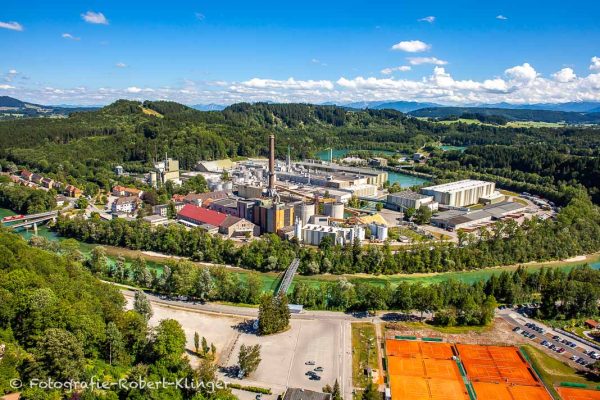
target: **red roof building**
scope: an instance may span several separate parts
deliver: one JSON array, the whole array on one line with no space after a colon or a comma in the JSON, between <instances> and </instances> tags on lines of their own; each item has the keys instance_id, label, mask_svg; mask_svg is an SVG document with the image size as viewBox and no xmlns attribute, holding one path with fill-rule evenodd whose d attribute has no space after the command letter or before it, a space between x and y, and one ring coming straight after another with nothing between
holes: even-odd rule
<instances>
[{"instance_id":1,"label":"red roof building","mask_svg":"<svg viewBox=\"0 0 600 400\"><path fill-rule=\"evenodd\" d=\"M585 323L589 328L593 329L597 329L600 327L600 323L597 322L597 321L589 319L590 320L586 320Z\"/></svg>"},{"instance_id":2,"label":"red roof building","mask_svg":"<svg viewBox=\"0 0 600 400\"><path fill-rule=\"evenodd\" d=\"M178 220L179 219L195 225L202 225L207 224L212 225L216 227L220 227L228 216L225 214L215 211L200 207L190 204L186 204L177 215Z\"/></svg>"}]
</instances>

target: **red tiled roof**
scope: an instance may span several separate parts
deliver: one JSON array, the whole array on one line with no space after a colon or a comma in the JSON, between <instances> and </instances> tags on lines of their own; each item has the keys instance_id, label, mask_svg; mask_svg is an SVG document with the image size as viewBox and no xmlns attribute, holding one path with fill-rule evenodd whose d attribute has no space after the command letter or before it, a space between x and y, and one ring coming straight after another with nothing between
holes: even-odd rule
<instances>
[{"instance_id":1,"label":"red tiled roof","mask_svg":"<svg viewBox=\"0 0 600 400\"><path fill-rule=\"evenodd\" d=\"M200 223L209 224L215 226L220 226L224 222L227 217L227 215L216 211L192 205L193 204L186 204L177 215L186 218L191 219Z\"/></svg>"},{"instance_id":2,"label":"red tiled roof","mask_svg":"<svg viewBox=\"0 0 600 400\"><path fill-rule=\"evenodd\" d=\"M600 325L597 321L589 319L585 321L586 324L591 327L596 328Z\"/></svg>"}]
</instances>

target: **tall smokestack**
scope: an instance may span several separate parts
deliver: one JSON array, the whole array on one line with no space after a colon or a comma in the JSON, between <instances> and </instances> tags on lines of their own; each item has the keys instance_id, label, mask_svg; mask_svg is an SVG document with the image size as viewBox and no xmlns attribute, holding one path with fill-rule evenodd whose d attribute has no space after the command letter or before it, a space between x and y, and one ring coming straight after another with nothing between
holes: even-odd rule
<instances>
[{"instance_id":1,"label":"tall smokestack","mask_svg":"<svg viewBox=\"0 0 600 400\"><path fill-rule=\"evenodd\" d=\"M275 137L272 133L269 137L269 184L268 189L269 187L269 192L273 193L275 188L276 175L275 174Z\"/></svg>"}]
</instances>

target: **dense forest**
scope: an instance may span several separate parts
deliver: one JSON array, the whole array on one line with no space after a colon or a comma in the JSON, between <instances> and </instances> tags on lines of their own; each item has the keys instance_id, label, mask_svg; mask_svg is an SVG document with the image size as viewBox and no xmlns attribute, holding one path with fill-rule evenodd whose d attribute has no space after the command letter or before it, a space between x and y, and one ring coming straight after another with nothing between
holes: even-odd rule
<instances>
[{"instance_id":1,"label":"dense forest","mask_svg":"<svg viewBox=\"0 0 600 400\"><path fill-rule=\"evenodd\" d=\"M174 224L164 227L154 227L142 220L126 221L122 219L102 220L97 216L91 219L59 217L54 228L60 235L87 242L125 247L137 250L150 250L168 254L189 257L195 260L220 264L228 264L259 271L280 271L286 268L296 256L301 260L299 272L308 275L322 273L344 274L351 273L387 274L429 272L459 271L537 261L564 259L576 255L593 253L600 250L600 211L581 190L574 195L569 204L561 210L556 220L541 220L534 218L519 225L513 220L496 222L491 231L483 229L479 236L458 232L459 245L452 243L418 244L393 252L388 244L360 246L359 242L345 246L334 245L328 240L323 240L318 249L300 246L295 242L286 241L273 234L240 246L235 246L233 242L207 233L199 228L189 230Z\"/></svg>"},{"instance_id":2,"label":"dense forest","mask_svg":"<svg viewBox=\"0 0 600 400\"><path fill-rule=\"evenodd\" d=\"M67 390L45 389L30 383L44 381L58 382L115 382L122 378L132 382L137 380L158 381L163 377L172 382L179 378L200 381L214 380L214 367L202 363L198 369L192 369L186 357L182 357L185 346L185 335L179 323L173 320L164 320L154 329L149 328L146 316L135 310L123 311L125 300L116 287L101 282L82 265L75 249L67 244L60 244L58 254L29 246L23 239L0 229L0 343L5 345L0 370L0 395L12 392L11 381L17 379L23 383L21 398L26 400L71 398L86 399L158 399L231 400L236 398L224 389L211 393L207 388L196 391L179 389L175 386L166 386L157 389L111 386L106 390L84 388L63 397Z\"/></svg>"},{"instance_id":3,"label":"dense forest","mask_svg":"<svg viewBox=\"0 0 600 400\"><path fill-rule=\"evenodd\" d=\"M90 182L105 190L118 179L113 172L114 165L123 165L129 172L146 172L153 160L168 155L179 159L182 169L192 169L199 160L267 155L267 136L274 132L277 136L277 153L283 157L289 144L294 158L305 158L324 148L387 149L410 154L424 148L433 152L427 171L442 179L447 179L446 170L462 174L483 174L506 186L540 189L544 188L553 193L556 200L565 203L570 199L564 195L565 187L582 185L589 189L595 202L600 202L598 157L600 153L600 130L595 127L521 128L457 123L448 125L417 119L393 110L355 110L332 106L319 106L307 104L234 104L221 111L202 112L177 103L161 101L138 102L121 100L96 111L72 113L68 118L55 119L33 118L0 122L0 167L9 171L27 167L63 182L76 184L84 188ZM434 150L439 142L456 145L473 146L462 155Z\"/></svg>"}]
</instances>

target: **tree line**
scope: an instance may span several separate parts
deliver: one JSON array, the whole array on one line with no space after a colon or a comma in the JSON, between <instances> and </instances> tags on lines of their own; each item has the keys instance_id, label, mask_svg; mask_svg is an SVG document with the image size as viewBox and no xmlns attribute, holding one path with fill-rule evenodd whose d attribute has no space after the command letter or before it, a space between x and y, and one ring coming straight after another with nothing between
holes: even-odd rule
<instances>
[{"instance_id":1,"label":"tree line","mask_svg":"<svg viewBox=\"0 0 600 400\"><path fill-rule=\"evenodd\" d=\"M260 239L236 247L232 241L206 233L200 229L189 229L173 224L163 227L154 227L142 220L128 221L121 219L105 221L97 217L88 219L59 217L53 228L61 235L86 242L124 247L136 250L150 250L172 255L189 257L196 261L237 266L248 269L266 272L284 270L296 256L300 259L299 273L307 275L324 273L343 274L359 273L384 274L459 271L471 270L495 266L564 259L577 255L594 253L600 250L600 211L583 192L575 192L568 206L562 209L555 220L532 218L519 225L513 220L497 221L490 230L482 229L477 236L458 231L458 243L419 243L393 251L389 245L362 245L358 242L342 246L323 241L318 249L310 247L301 247L297 242L283 240L276 235L263 235Z\"/></svg>"}]
</instances>

